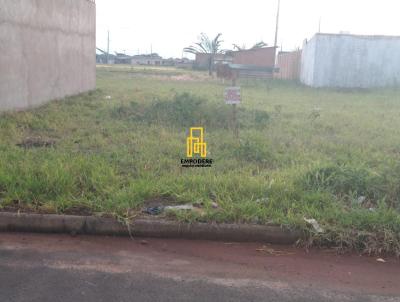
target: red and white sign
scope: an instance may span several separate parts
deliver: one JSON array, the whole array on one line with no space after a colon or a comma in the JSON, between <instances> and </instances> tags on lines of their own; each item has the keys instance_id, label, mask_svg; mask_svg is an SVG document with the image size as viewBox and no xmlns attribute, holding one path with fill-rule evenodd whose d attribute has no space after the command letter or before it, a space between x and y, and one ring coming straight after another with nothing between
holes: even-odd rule
<instances>
[{"instance_id":1,"label":"red and white sign","mask_svg":"<svg viewBox=\"0 0 400 302\"><path fill-rule=\"evenodd\" d=\"M240 104L241 102L241 91L240 87L229 87L225 89L225 93L224 95L225 99L225 103L229 105Z\"/></svg>"}]
</instances>

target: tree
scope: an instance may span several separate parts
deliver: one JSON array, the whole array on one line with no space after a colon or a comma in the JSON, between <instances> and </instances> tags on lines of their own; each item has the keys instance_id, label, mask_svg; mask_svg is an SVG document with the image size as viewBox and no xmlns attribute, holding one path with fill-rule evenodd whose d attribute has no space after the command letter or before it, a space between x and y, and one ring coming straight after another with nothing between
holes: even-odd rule
<instances>
[{"instance_id":1,"label":"tree","mask_svg":"<svg viewBox=\"0 0 400 302\"><path fill-rule=\"evenodd\" d=\"M203 53L205 54L209 54L208 63L208 68L210 77L211 76L214 68L214 64L216 55L225 52L221 48L222 41L221 38L222 34L220 32L214 39L210 39L205 33L201 33L200 37L198 42L186 48L184 48L184 52L195 54Z\"/></svg>"},{"instance_id":2,"label":"tree","mask_svg":"<svg viewBox=\"0 0 400 302\"><path fill-rule=\"evenodd\" d=\"M268 44L262 41L259 42L254 45L253 46L251 49L255 49L262 48L268 46Z\"/></svg>"},{"instance_id":3,"label":"tree","mask_svg":"<svg viewBox=\"0 0 400 302\"><path fill-rule=\"evenodd\" d=\"M249 49L249 50L262 48L267 46L268 44L262 41L259 42L255 44L250 48ZM248 50L245 45L239 46L237 44L233 44L233 48L238 51L244 50Z\"/></svg>"},{"instance_id":4,"label":"tree","mask_svg":"<svg viewBox=\"0 0 400 302\"><path fill-rule=\"evenodd\" d=\"M237 51L247 50L246 49L246 45L244 44L241 46L240 46L237 44L233 44L233 49Z\"/></svg>"}]
</instances>

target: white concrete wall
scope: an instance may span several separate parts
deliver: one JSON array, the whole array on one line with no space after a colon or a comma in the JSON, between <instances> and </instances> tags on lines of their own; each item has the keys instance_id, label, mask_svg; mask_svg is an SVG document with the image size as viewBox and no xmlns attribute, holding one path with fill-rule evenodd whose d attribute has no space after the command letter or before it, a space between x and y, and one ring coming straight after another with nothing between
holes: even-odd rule
<instances>
[{"instance_id":1,"label":"white concrete wall","mask_svg":"<svg viewBox=\"0 0 400 302\"><path fill-rule=\"evenodd\" d=\"M96 11L94 2L86 0L0 0L0 111L16 109L23 109L40 105L51 100L95 89L96 81L95 50Z\"/></svg>"},{"instance_id":2,"label":"white concrete wall","mask_svg":"<svg viewBox=\"0 0 400 302\"><path fill-rule=\"evenodd\" d=\"M314 69L316 44L316 40L312 38L312 40L304 42L303 46L301 62L300 77L301 82L309 86L313 86L314 76Z\"/></svg>"},{"instance_id":3,"label":"white concrete wall","mask_svg":"<svg viewBox=\"0 0 400 302\"><path fill-rule=\"evenodd\" d=\"M364 88L376 87L395 86L400 85L400 37L366 36L342 35L316 34L310 42L304 45L302 61L301 81L305 84L314 87Z\"/></svg>"}]
</instances>

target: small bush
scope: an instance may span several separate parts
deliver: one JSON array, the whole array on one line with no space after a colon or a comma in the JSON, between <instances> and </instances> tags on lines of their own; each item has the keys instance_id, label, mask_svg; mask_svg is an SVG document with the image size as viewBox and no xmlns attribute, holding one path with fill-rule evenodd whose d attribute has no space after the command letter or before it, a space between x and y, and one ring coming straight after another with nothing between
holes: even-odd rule
<instances>
[{"instance_id":1,"label":"small bush","mask_svg":"<svg viewBox=\"0 0 400 302\"><path fill-rule=\"evenodd\" d=\"M204 124L206 119L209 119L212 114L209 107L207 108L205 100L199 97L194 96L187 93L177 94L172 101L158 100L154 102L148 107L145 109L144 120L148 122L153 122L155 121L159 123L166 124L188 127Z\"/></svg>"},{"instance_id":2,"label":"small bush","mask_svg":"<svg viewBox=\"0 0 400 302\"><path fill-rule=\"evenodd\" d=\"M330 165L323 167L318 167L306 173L304 180L307 189L319 191L320 190L327 190L338 196L350 195L361 196L377 197L372 186L369 185L375 181L376 181L376 176L369 170L363 167L354 167L347 165Z\"/></svg>"},{"instance_id":3,"label":"small bush","mask_svg":"<svg viewBox=\"0 0 400 302\"><path fill-rule=\"evenodd\" d=\"M234 150L234 154L238 159L243 160L249 162L254 162L261 163L265 164L270 163L274 160L273 155L267 144L258 140L254 139L246 139L243 141L241 141L240 145Z\"/></svg>"},{"instance_id":4,"label":"small bush","mask_svg":"<svg viewBox=\"0 0 400 302\"><path fill-rule=\"evenodd\" d=\"M262 128L268 125L268 123L270 120L270 114L265 111L259 110L247 110L243 108L241 108L239 112L239 118L240 128Z\"/></svg>"},{"instance_id":5,"label":"small bush","mask_svg":"<svg viewBox=\"0 0 400 302\"><path fill-rule=\"evenodd\" d=\"M118 106L112 108L111 113L111 117L117 119L126 119L130 118L135 119L142 117L141 112L143 109L141 111L141 108L138 103L137 103L133 101L132 102Z\"/></svg>"},{"instance_id":6,"label":"small bush","mask_svg":"<svg viewBox=\"0 0 400 302\"><path fill-rule=\"evenodd\" d=\"M209 102L202 98L188 93L176 94L172 100L156 100L149 104L141 105L134 102L118 106L112 109L111 113L111 117L115 119L121 119L144 122L145 123L188 128L201 125L207 128L218 128L222 129L232 127L233 117L232 107L222 104L216 104ZM270 118L268 112L257 110L248 110L241 108L238 114L239 123L241 128L263 127L266 126Z\"/></svg>"}]
</instances>

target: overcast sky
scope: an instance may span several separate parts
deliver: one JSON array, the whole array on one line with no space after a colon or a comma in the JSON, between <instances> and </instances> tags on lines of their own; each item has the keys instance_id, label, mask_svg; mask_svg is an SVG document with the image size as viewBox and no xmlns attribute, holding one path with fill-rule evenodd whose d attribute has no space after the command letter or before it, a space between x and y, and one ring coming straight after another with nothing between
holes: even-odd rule
<instances>
[{"instance_id":1,"label":"overcast sky","mask_svg":"<svg viewBox=\"0 0 400 302\"><path fill-rule=\"evenodd\" d=\"M195 42L202 31L212 37L219 33L223 33L224 48L232 48L232 44L251 46L257 42L262 40L270 45L274 43L275 22L277 6L277 0L203 0L199 1L167 0L136 1L128 0L97 0L97 46L105 50L107 43L107 30L110 30L111 42L110 47L111 51L125 52L129 54L148 53L152 50L165 57L181 57L183 48ZM278 43L285 50L291 50L301 46L304 39L310 38L317 30L321 18L321 32L334 33L345 31L354 34L367 34L400 35L400 0L281 0L281 10L280 27Z\"/></svg>"}]
</instances>

